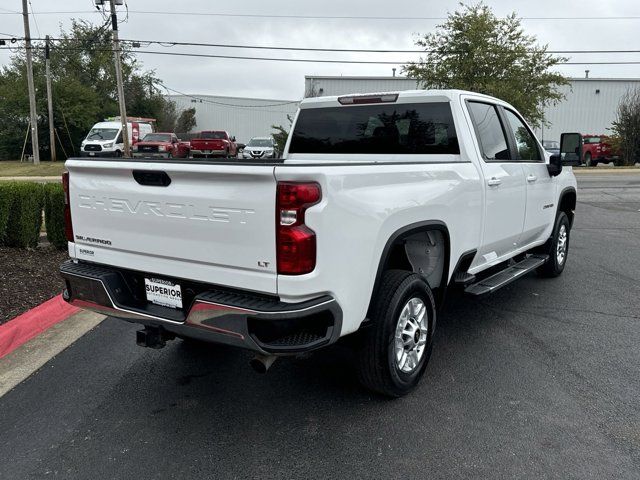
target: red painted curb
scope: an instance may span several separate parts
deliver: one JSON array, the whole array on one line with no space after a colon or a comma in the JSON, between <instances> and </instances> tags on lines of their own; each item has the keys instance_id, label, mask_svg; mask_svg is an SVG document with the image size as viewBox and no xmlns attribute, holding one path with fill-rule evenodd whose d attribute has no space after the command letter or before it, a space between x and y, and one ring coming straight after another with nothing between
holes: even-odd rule
<instances>
[{"instance_id":1,"label":"red painted curb","mask_svg":"<svg viewBox=\"0 0 640 480\"><path fill-rule=\"evenodd\" d=\"M4 357L20 346L49 328L55 324L67 318L78 311L79 308L71 306L63 300L60 294L11 320L4 324L0 325L0 358Z\"/></svg>"}]
</instances>

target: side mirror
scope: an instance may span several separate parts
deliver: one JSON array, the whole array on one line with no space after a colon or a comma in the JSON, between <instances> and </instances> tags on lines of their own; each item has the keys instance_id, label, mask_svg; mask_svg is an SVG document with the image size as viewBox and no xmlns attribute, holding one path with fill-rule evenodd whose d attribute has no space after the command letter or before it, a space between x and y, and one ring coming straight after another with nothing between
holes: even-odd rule
<instances>
[{"instance_id":1,"label":"side mirror","mask_svg":"<svg viewBox=\"0 0 640 480\"><path fill-rule=\"evenodd\" d=\"M234 136L232 136L231 139L231 141L235 142L236 141L236 137Z\"/></svg>"},{"instance_id":2,"label":"side mirror","mask_svg":"<svg viewBox=\"0 0 640 480\"><path fill-rule=\"evenodd\" d=\"M560 156L562 164L568 166L580 166L582 162L583 139L581 134L577 133L561 133L560 150Z\"/></svg>"},{"instance_id":3,"label":"side mirror","mask_svg":"<svg viewBox=\"0 0 640 480\"><path fill-rule=\"evenodd\" d=\"M550 162L547 166L548 171L551 176L555 176L559 175L562 171L562 162L560 154L553 154L550 158Z\"/></svg>"}]
</instances>

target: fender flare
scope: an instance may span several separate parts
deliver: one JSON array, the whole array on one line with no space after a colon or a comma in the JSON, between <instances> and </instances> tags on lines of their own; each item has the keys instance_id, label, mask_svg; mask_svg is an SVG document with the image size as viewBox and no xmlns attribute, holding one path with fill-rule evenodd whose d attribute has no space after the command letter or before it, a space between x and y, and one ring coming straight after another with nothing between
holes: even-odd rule
<instances>
[{"instance_id":1,"label":"fender flare","mask_svg":"<svg viewBox=\"0 0 640 480\"><path fill-rule=\"evenodd\" d=\"M434 293L437 305L441 305L443 301L448 282L450 257L450 238L449 231L445 223L439 220L426 220L407 225L395 231L387 240L383 249L380 257L367 312L367 317L369 317L369 312L381 280L382 275L385 270L388 263L392 247L397 242L414 234L425 231L436 230L441 232L445 241L445 256L441 284L437 286L430 286L438 289L437 295Z\"/></svg>"},{"instance_id":2,"label":"fender flare","mask_svg":"<svg viewBox=\"0 0 640 480\"><path fill-rule=\"evenodd\" d=\"M577 192L575 187L571 186L570 186L563 189L558 197L558 201L556 211L556 217L560 210L560 206L562 205L563 200L567 195L571 194L575 195L577 202ZM574 215L570 215L570 227L573 227Z\"/></svg>"}]
</instances>

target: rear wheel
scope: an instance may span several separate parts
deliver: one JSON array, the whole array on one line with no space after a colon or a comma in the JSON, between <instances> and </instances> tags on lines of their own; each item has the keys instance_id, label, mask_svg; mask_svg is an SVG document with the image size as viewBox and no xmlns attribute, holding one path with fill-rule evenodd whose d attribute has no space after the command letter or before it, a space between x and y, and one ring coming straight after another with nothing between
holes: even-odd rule
<instances>
[{"instance_id":1,"label":"rear wheel","mask_svg":"<svg viewBox=\"0 0 640 480\"><path fill-rule=\"evenodd\" d=\"M566 264L569 249L570 229L570 222L565 212L559 212L555 223L553 232L548 251L549 259L546 263L537 270L538 274L544 277L557 277L562 273Z\"/></svg>"},{"instance_id":2,"label":"rear wheel","mask_svg":"<svg viewBox=\"0 0 640 480\"><path fill-rule=\"evenodd\" d=\"M358 354L358 372L361 383L367 388L391 397L399 397L408 393L417 385L424 373L431 353L436 314L435 302L430 288L424 278L411 272L399 270L391 270L385 272L372 309L371 319L372 325L363 331Z\"/></svg>"}]
</instances>

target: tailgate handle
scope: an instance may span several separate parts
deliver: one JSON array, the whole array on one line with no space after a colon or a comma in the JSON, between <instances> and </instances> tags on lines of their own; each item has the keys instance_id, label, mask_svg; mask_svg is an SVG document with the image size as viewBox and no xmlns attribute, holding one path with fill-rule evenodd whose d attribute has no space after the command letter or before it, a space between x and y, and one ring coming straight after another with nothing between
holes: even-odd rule
<instances>
[{"instance_id":1,"label":"tailgate handle","mask_svg":"<svg viewBox=\"0 0 640 480\"><path fill-rule=\"evenodd\" d=\"M133 176L137 183L141 185L150 186L166 187L170 185L171 180L167 173L163 171L155 171L133 170Z\"/></svg>"}]
</instances>

